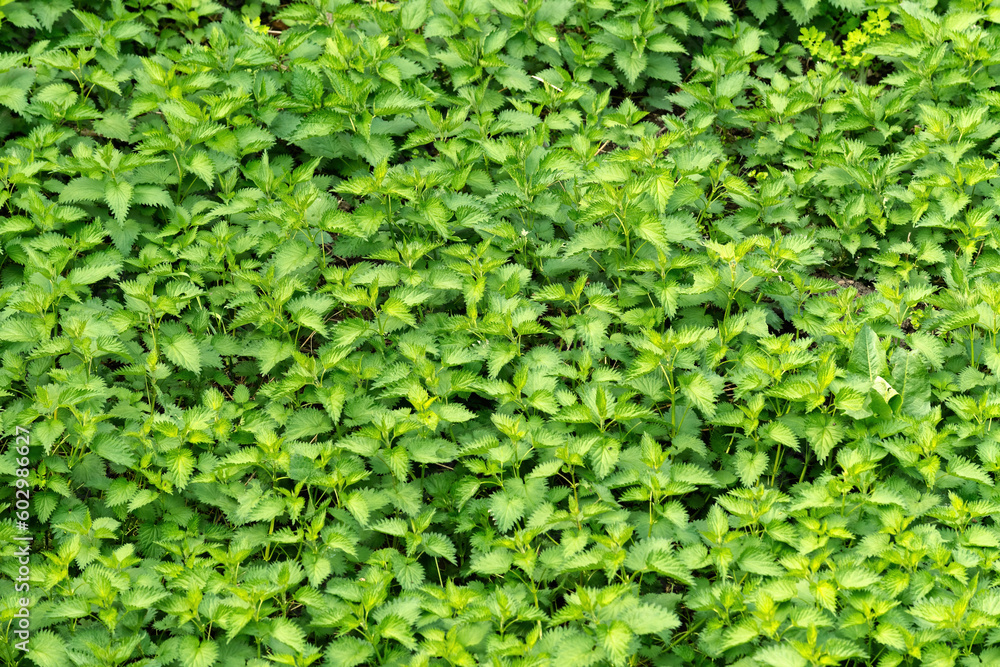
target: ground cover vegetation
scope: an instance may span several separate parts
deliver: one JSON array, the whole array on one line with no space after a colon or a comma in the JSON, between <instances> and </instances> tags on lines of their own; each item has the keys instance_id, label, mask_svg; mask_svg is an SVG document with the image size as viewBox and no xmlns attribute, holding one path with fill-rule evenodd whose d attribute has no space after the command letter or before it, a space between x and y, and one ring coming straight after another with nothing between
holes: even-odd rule
<instances>
[{"instance_id":1,"label":"ground cover vegetation","mask_svg":"<svg viewBox=\"0 0 1000 667\"><path fill-rule=\"evenodd\" d=\"M984 0L877 2L851 0L444 0L271 2L0 0L0 38L0 421L11 444L16 426L30 431L32 637L27 655L14 647L14 481L19 459L9 446L0 461L2 662L42 667L489 666L975 666L1000 664L1000 497L995 486L1000 467L999 345L1000 3Z\"/></svg>"}]
</instances>

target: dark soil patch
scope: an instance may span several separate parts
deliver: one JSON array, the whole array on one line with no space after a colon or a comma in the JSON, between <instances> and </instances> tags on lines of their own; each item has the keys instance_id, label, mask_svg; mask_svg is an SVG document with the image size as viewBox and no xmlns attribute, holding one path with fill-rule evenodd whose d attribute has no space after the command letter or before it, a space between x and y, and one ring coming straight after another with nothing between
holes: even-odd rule
<instances>
[{"instance_id":1,"label":"dark soil patch","mask_svg":"<svg viewBox=\"0 0 1000 667\"><path fill-rule=\"evenodd\" d=\"M873 285L864 281L855 280L848 278L829 274L823 271L817 271L814 275L819 278L830 280L838 284L841 288L852 287L858 291L858 299L874 292Z\"/></svg>"}]
</instances>

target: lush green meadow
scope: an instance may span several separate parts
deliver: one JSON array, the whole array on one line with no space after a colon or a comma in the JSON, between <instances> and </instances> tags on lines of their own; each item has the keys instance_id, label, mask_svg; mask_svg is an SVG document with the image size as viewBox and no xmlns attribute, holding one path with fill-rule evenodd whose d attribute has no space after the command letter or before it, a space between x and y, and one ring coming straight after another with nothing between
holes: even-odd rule
<instances>
[{"instance_id":1,"label":"lush green meadow","mask_svg":"<svg viewBox=\"0 0 1000 667\"><path fill-rule=\"evenodd\" d=\"M23 667L597 667L983 667L1000 665L1000 427L1000 227L1000 1L876 2L857 0L319 0L284 2L0 0L0 543L0 664ZM17 634L22 598L31 601L28 652Z\"/></svg>"}]
</instances>

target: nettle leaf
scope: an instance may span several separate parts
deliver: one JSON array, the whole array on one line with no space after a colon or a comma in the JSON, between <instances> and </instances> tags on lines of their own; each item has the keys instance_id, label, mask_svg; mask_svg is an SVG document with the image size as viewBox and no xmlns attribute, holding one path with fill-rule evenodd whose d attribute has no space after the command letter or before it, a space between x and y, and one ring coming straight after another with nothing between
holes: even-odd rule
<instances>
[{"instance_id":1,"label":"nettle leaf","mask_svg":"<svg viewBox=\"0 0 1000 667\"><path fill-rule=\"evenodd\" d=\"M330 416L316 409L306 408L298 411L286 422L284 436L289 439L307 439L317 435L329 432L332 427Z\"/></svg>"},{"instance_id":2,"label":"nettle leaf","mask_svg":"<svg viewBox=\"0 0 1000 667\"><path fill-rule=\"evenodd\" d=\"M172 451L165 456L167 463L168 477L172 483L181 489L185 488L189 482L195 466L195 459L189 450L181 448Z\"/></svg>"},{"instance_id":3,"label":"nettle leaf","mask_svg":"<svg viewBox=\"0 0 1000 667\"><path fill-rule=\"evenodd\" d=\"M256 347L254 354L259 360L260 364L260 372L264 374L268 373L280 362L292 356L295 348L287 342L270 339L264 339Z\"/></svg>"},{"instance_id":4,"label":"nettle leaf","mask_svg":"<svg viewBox=\"0 0 1000 667\"><path fill-rule=\"evenodd\" d=\"M598 636L608 656L613 664L623 664L629 653L629 647L633 637L633 632L625 622L616 620L609 624L598 626Z\"/></svg>"},{"instance_id":5,"label":"nettle leaf","mask_svg":"<svg viewBox=\"0 0 1000 667\"><path fill-rule=\"evenodd\" d=\"M761 452L753 453L746 451L738 452L734 459L734 465L736 470L736 474L744 485L749 486L753 486L766 469L769 459L766 453Z\"/></svg>"},{"instance_id":6,"label":"nettle leaf","mask_svg":"<svg viewBox=\"0 0 1000 667\"><path fill-rule=\"evenodd\" d=\"M120 254L108 254L98 255L94 254L88 257L85 265L71 270L68 275L69 282L75 285L90 285L113 276L118 276L123 266Z\"/></svg>"},{"instance_id":7,"label":"nettle leaf","mask_svg":"<svg viewBox=\"0 0 1000 667\"><path fill-rule=\"evenodd\" d=\"M526 506L526 501L522 498L510 495L505 490L492 495L490 501L489 511L496 522L498 528L503 532L509 531L513 526L515 522L523 517Z\"/></svg>"},{"instance_id":8,"label":"nettle leaf","mask_svg":"<svg viewBox=\"0 0 1000 667\"><path fill-rule=\"evenodd\" d=\"M620 71L625 75L626 79L630 85L635 83L639 76L645 71L647 64L647 60L646 55L635 50L629 49L622 49L614 53L615 64Z\"/></svg>"},{"instance_id":9,"label":"nettle leaf","mask_svg":"<svg viewBox=\"0 0 1000 667\"><path fill-rule=\"evenodd\" d=\"M469 566L472 571L485 575L501 575L509 570L513 562L513 557L509 552L500 550L494 550L473 555Z\"/></svg>"},{"instance_id":10,"label":"nettle leaf","mask_svg":"<svg viewBox=\"0 0 1000 667\"><path fill-rule=\"evenodd\" d=\"M23 113L27 106L27 95L33 84L36 76L34 68L12 67L8 66L7 70L0 73L0 104L19 114ZM10 12L10 7L5 11Z\"/></svg>"},{"instance_id":11,"label":"nettle leaf","mask_svg":"<svg viewBox=\"0 0 1000 667\"><path fill-rule=\"evenodd\" d=\"M199 152L190 156L185 166L187 170L200 178L208 187L212 187L214 183L215 168L215 164L207 154Z\"/></svg>"},{"instance_id":12,"label":"nettle leaf","mask_svg":"<svg viewBox=\"0 0 1000 667\"><path fill-rule=\"evenodd\" d=\"M784 644L782 645L771 645L757 651L754 655L754 659L763 664L773 667L805 667L808 663L806 659L790 645Z\"/></svg>"},{"instance_id":13,"label":"nettle leaf","mask_svg":"<svg viewBox=\"0 0 1000 667\"><path fill-rule=\"evenodd\" d=\"M805 418L804 431L808 441L820 462L824 462L832 450L845 438L846 430L839 420L832 416L823 414L812 413Z\"/></svg>"},{"instance_id":14,"label":"nettle leaf","mask_svg":"<svg viewBox=\"0 0 1000 667\"><path fill-rule=\"evenodd\" d=\"M332 567L329 559L314 552L304 552L302 558L303 569L307 575L312 586L317 587L323 583L332 572ZM287 642L282 642L290 646L292 645Z\"/></svg>"},{"instance_id":15,"label":"nettle leaf","mask_svg":"<svg viewBox=\"0 0 1000 667\"><path fill-rule=\"evenodd\" d=\"M852 589L859 589L868 587L878 582L880 578L878 574L862 568L856 567L837 571L836 578L837 583L841 588Z\"/></svg>"},{"instance_id":16,"label":"nettle leaf","mask_svg":"<svg viewBox=\"0 0 1000 667\"><path fill-rule=\"evenodd\" d=\"M707 416L712 416L716 410L715 398L719 392L716 386L700 373L689 373L681 376L679 383L683 396Z\"/></svg>"},{"instance_id":17,"label":"nettle leaf","mask_svg":"<svg viewBox=\"0 0 1000 667\"><path fill-rule=\"evenodd\" d=\"M345 667L356 667L366 662L374 653L374 648L369 642L353 637L337 638L329 644L325 653L326 659L330 664L341 665Z\"/></svg>"},{"instance_id":18,"label":"nettle leaf","mask_svg":"<svg viewBox=\"0 0 1000 667\"><path fill-rule=\"evenodd\" d=\"M89 201L96 201L104 199L105 195L105 184L103 181L86 177L78 177L71 180L60 192L60 201L70 202Z\"/></svg>"},{"instance_id":19,"label":"nettle leaf","mask_svg":"<svg viewBox=\"0 0 1000 667\"><path fill-rule=\"evenodd\" d=\"M436 406L435 411L443 420L454 423L459 423L466 422L472 419L477 415L460 404L446 404Z\"/></svg>"},{"instance_id":20,"label":"nettle leaf","mask_svg":"<svg viewBox=\"0 0 1000 667\"><path fill-rule=\"evenodd\" d=\"M117 181L109 180L104 182L104 198L116 219L120 221L124 219L128 213L133 197L133 186L129 183L125 181Z\"/></svg>"},{"instance_id":21,"label":"nettle leaf","mask_svg":"<svg viewBox=\"0 0 1000 667\"><path fill-rule=\"evenodd\" d=\"M305 651L305 634L301 628L291 620L284 618L276 618L271 621L271 626L269 637L272 642L279 642L300 653Z\"/></svg>"},{"instance_id":22,"label":"nettle leaf","mask_svg":"<svg viewBox=\"0 0 1000 667\"><path fill-rule=\"evenodd\" d=\"M67 659L67 646L63 639L50 630L39 630L31 633L29 644L32 661L40 667L62 667Z\"/></svg>"},{"instance_id":23,"label":"nettle leaf","mask_svg":"<svg viewBox=\"0 0 1000 667\"><path fill-rule=\"evenodd\" d=\"M170 208L174 205L167 192L163 188L151 185L136 185L133 190L133 196L132 203L137 204Z\"/></svg>"},{"instance_id":24,"label":"nettle leaf","mask_svg":"<svg viewBox=\"0 0 1000 667\"><path fill-rule=\"evenodd\" d=\"M423 533L421 545L426 554L436 557L442 557L453 564L457 564L456 555L456 549L451 539L444 535L433 533Z\"/></svg>"},{"instance_id":25,"label":"nettle leaf","mask_svg":"<svg viewBox=\"0 0 1000 667\"><path fill-rule=\"evenodd\" d=\"M673 612L657 605L646 604L637 606L627 622L631 630L636 634L659 634L677 627L681 624L680 618Z\"/></svg>"},{"instance_id":26,"label":"nettle leaf","mask_svg":"<svg viewBox=\"0 0 1000 667\"><path fill-rule=\"evenodd\" d=\"M99 436L95 438L92 447L93 451L103 458L116 464L128 467L131 467L137 458L125 439L111 436L107 436L101 437Z\"/></svg>"},{"instance_id":27,"label":"nettle leaf","mask_svg":"<svg viewBox=\"0 0 1000 667\"><path fill-rule=\"evenodd\" d=\"M763 22L777 10L777 0L748 0L747 7L753 14L758 21Z\"/></svg>"},{"instance_id":28,"label":"nettle leaf","mask_svg":"<svg viewBox=\"0 0 1000 667\"><path fill-rule=\"evenodd\" d=\"M198 344L191 334L184 333L173 337L164 345L163 350L167 358L173 363L183 368L194 372L199 373L201 369L201 353Z\"/></svg>"},{"instance_id":29,"label":"nettle leaf","mask_svg":"<svg viewBox=\"0 0 1000 667\"><path fill-rule=\"evenodd\" d=\"M179 644L177 653L179 662L183 667L209 667L215 663L219 655L219 651L217 643L212 640L207 640L203 642L199 642L197 638L188 636L182 639Z\"/></svg>"},{"instance_id":30,"label":"nettle leaf","mask_svg":"<svg viewBox=\"0 0 1000 667\"><path fill-rule=\"evenodd\" d=\"M993 481L987 473L978 465L961 456L956 456L948 463L947 472L952 475L965 479L975 481L990 487L994 485Z\"/></svg>"}]
</instances>

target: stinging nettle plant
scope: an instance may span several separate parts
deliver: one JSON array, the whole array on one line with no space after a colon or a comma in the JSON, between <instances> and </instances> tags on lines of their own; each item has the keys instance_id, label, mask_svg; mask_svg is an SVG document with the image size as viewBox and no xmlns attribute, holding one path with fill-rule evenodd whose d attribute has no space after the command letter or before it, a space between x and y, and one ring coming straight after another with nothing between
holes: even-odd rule
<instances>
[{"instance_id":1,"label":"stinging nettle plant","mask_svg":"<svg viewBox=\"0 0 1000 667\"><path fill-rule=\"evenodd\" d=\"M1000 332L997 135L1000 15L990 2L528 0L246 2L0 2L0 415L5 433L30 429L31 639L27 654L0 641L3 664L48 667L548 666L567 661L591 666L971 667L1000 661L997 504ZM8 640L17 604L14 521L4 520L0 616ZM0 511L14 507L17 456L0 455Z\"/></svg>"}]
</instances>

